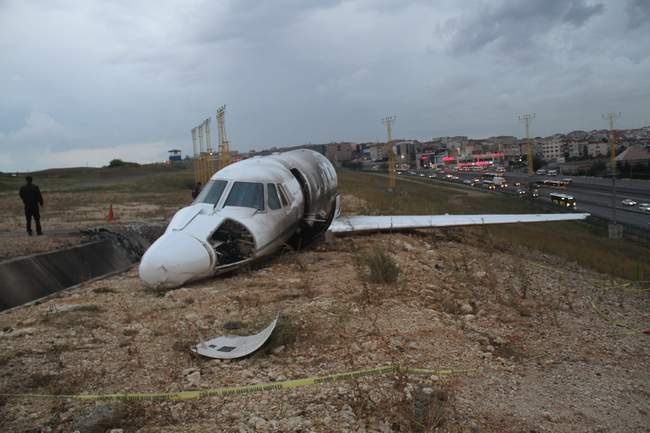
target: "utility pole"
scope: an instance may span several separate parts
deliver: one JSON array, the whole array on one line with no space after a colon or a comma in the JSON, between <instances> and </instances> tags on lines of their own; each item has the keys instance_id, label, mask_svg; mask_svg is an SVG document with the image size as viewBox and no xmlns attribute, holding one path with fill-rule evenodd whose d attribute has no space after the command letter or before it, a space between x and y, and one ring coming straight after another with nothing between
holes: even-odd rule
<instances>
[{"instance_id":1,"label":"utility pole","mask_svg":"<svg viewBox=\"0 0 650 433\"><path fill-rule=\"evenodd\" d=\"M535 117L535 113L529 113L523 114L518 116L520 122L524 123L525 127L525 137L527 144L527 151L528 173L529 177L533 175L533 152L532 145L530 139L529 132L530 124Z\"/></svg>"},{"instance_id":2,"label":"utility pole","mask_svg":"<svg viewBox=\"0 0 650 433\"><path fill-rule=\"evenodd\" d=\"M390 190L394 190L395 186L395 154L393 151L391 141L392 143L392 126L396 119L395 115L383 118L381 121L386 128L387 134L387 142L388 164L389 188Z\"/></svg>"},{"instance_id":3,"label":"utility pole","mask_svg":"<svg viewBox=\"0 0 650 433\"><path fill-rule=\"evenodd\" d=\"M617 215L616 208L617 204L616 191L616 132L614 128L615 124L615 120L621 117L621 113L611 112L602 115L602 118L608 121L610 133L610 172L612 180L612 198L611 202L613 223L609 225L609 239L620 239L622 236L622 226L617 225Z\"/></svg>"}]
</instances>

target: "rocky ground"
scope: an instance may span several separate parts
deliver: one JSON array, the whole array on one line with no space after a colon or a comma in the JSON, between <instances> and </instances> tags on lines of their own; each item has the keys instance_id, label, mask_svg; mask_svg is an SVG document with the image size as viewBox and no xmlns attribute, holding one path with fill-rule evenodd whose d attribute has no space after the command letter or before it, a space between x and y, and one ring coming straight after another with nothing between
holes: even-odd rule
<instances>
[{"instance_id":1,"label":"rocky ground","mask_svg":"<svg viewBox=\"0 0 650 433\"><path fill-rule=\"evenodd\" d=\"M460 229L338 238L300 252L287 251L259 267L163 293L147 290L139 283L136 267L125 273L68 290L39 304L0 313L0 393L106 393L132 391L171 391L264 383L398 363L404 366L466 370L454 376L415 376L389 375L274 392L178 402L101 403L0 397L0 430L10 432L123 430L127 432L203 432L208 431L311 432L645 432L650 424L650 337L640 331L650 326L649 288L597 274L550 256L504 246L481 230ZM226 361L198 358L188 350L195 343L230 332L253 333L267 325L279 310L282 319L269 344L247 359ZM397 284L369 283L364 257L376 250L385 252L400 267ZM233 332L223 329L227 322L238 322L242 328ZM363 201L345 200L363 208Z\"/></svg>"}]
</instances>

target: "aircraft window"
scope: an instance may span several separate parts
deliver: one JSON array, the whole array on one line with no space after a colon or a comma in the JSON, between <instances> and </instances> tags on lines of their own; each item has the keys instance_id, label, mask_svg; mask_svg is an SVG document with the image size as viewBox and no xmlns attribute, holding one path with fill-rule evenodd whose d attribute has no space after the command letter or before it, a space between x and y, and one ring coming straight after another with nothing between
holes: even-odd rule
<instances>
[{"instance_id":1,"label":"aircraft window","mask_svg":"<svg viewBox=\"0 0 650 433\"><path fill-rule=\"evenodd\" d=\"M277 193L275 185L271 184L267 184L268 194L268 204L270 209L275 210L279 209L281 208L281 204L279 199Z\"/></svg>"},{"instance_id":2,"label":"aircraft window","mask_svg":"<svg viewBox=\"0 0 650 433\"><path fill-rule=\"evenodd\" d=\"M230 206L247 207L256 209L262 211L264 210L264 188L262 183L248 182L235 182L232 187L224 206Z\"/></svg>"},{"instance_id":3,"label":"aircraft window","mask_svg":"<svg viewBox=\"0 0 650 433\"><path fill-rule=\"evenodd\" d=\"M210 180L204 187L196 198L194 203L206 203L216 205L222 195L227 184L227 181L223 180Z\"/></svg>"},{"instance_id":4,"label":"aircraft window","mask_svg":"<svg viewBox=\"0 0 650 433\"><path fill-rule=\"evenodd\" d=\"M288 200L283 186L279 184L278 186L278 190L282 204L283 207L288 205Z\"/></svg>"}]
</instances>

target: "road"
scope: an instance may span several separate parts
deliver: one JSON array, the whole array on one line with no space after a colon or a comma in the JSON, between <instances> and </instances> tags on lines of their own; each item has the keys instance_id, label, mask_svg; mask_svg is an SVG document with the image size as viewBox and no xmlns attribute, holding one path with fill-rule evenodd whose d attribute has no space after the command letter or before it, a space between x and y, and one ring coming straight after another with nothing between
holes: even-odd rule
<instances>
[{"instance_id":1,"label":"road","mask_svg":"<svg viewBox=\"0 0 650 433\"><path fill-rule=\"evenodd\" d=\"M550 202L549 193L554 192L561 192L575 197L577 204L577 210L589 212L594 215L611 221L613 217L611 180L607 179L581 176L574 176L570 185L560 188L553 188L543 187L539 188L540 200ZM640 210L637 205L633 207L622 205L621 200L630 198L640 203L650 203L650 181L626 179L616 180L616 218L618 222L634 226L650 232L650 214ZM536 176L528 177L525 173L507 172L505 177L510 186L500 192L515 194L517 189L522 188L527 189L527 185L532 182L541 182L546 179L561 180L564 176ZM468 172L446 171L459 177L456 183L481 177L481 173ZM520 182L522 186L518 187L513 186L515 182ZM429 171L423 172L426 176L430 175Z\"/></svg>"}]
</instances>

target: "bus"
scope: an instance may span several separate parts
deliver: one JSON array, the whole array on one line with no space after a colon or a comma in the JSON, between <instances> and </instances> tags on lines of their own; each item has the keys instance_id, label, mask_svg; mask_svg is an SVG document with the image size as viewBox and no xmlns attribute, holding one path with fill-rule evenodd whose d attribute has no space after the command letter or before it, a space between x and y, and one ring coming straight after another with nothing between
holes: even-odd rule
<instances>
[{"instance_id":1,"label":"bus","mask_svg":"<svg viewBox=\"0 0 650 433\"><path fill-rule=\"evenodd\" d=\"M492 180L482 180L481 183L484 187L490 190L495 190L496 188L496 186Z\"/></svg>"},{"instance_id":2,"label":"bus","mask_svg":"<svg viewBox=\"0 0 650 433\"><path fill-rule=\"evenodd\" d=\"M504 177L496 176L494 176L492 180L493 183L497 186L504 188L508 187L508 185Z\"/></svg>"},{"instance_id":3,"label":"bus","mask_svg":"<svg viewBox=\"0 0 650 433\"><path fill-rule=\"evenodd\" d=\"M548 187L563 188L569 185L570 183L571 182L564 179L560 180L556 180L546 179L547 180L543 180L542 185Z\"/></svg>"},{"instance_id":4,"label":"bus","mask_svg":"<svg viewBox=\"0 0 650 433\"><path fill-rule=\"evenodd\" d=\"M484 172L486 173L482 173L480 177L481 177L482 180L486 180L493 181L494 177L499 177L499 174L498 174L494 172Z\"/></svg>"},{"instance_id":5,"label":"bus","mask_svg":"<svg viewBox=\"0 0 650 433\"><path fill-rule=\"evenodd\" d=\"M554 180L546 179L547 180L543 180L542 185L543 185L547 187L551 187L560 188L566 186L563 182L558 180Z\"/></svg>"},{"instance_id":6,"label":"bus","mask_svg":"<svg viewBox=\"0 0 650 433\"><path fill-rule=\"evenodd\" d=\"M558 193L550 193L550 196L552 203L561 207L572 208L576 208L576 201L574 197L569 195Z\"/></svg>"}]
</instances>

